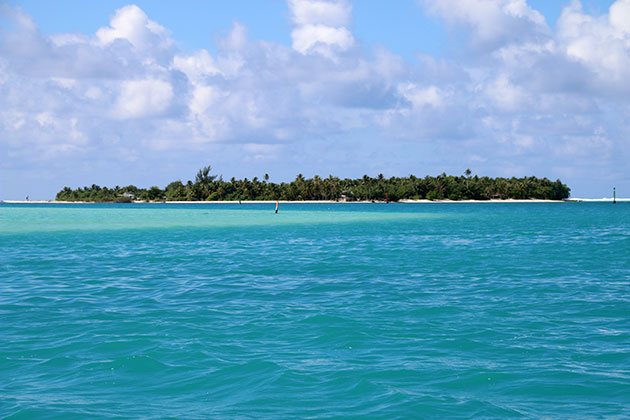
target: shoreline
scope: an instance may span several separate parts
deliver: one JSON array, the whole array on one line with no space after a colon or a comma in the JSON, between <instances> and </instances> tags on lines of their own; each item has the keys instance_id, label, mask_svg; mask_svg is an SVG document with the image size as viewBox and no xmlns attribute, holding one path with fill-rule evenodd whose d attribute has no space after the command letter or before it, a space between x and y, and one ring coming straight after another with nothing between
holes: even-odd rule
<instances>
[{"instance_id":1,"label":"shoreline","mask_svg":"<svg viewBox=\"0 0 630 420\"><path fill-rule=\"evenodd\" d=\"M562 203L593 202L612 203L614 198L570 198L562 200L526 199L502 199L480 200L451 200L403 199L399 201L392 201L389 203L412 204L472 204L495 203ZM155 201L151 202L141 201L134 201L129 203L79 201L34 200L0 200L0 204L240 204L275 204L276 200L251 200L231 201ZM372 200L356 201L316 200L303 200L299 201L279 200L279 204L381 204L385 204L385 201ZM630 198L617 198L616 202L630 202Z\"/></svg>"}]
</instances>

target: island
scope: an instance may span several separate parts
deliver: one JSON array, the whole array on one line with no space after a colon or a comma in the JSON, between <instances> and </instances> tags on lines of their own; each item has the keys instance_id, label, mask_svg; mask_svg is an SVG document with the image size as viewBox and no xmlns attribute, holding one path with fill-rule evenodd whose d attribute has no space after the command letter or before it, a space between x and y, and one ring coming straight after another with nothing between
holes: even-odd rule
<instances>
[{"instance_id":1,"label":"island","mask_svg":"<svg viewBox=\"0 0 630 420\"><path fill-rule=\"evenodd\" d=\"M144 201L149 202L172 201L265 201L273 200L294 201L338 201L342 202L365 201L394 202L404 200L450 200L454 201L473 200L481 201L494 200L563 200L569 198L570 188L559 180L553 181L546 178L528 177L495 178L473 175L469 168L460 176L454 176L443 173L436 176L417 177L413 175L406 177L386 177L381 174L373 178L367 175L357 179L341 179L334 176L305 178L301 173L291 182L274 183L269 181L269 175L265 174L262 178L225 180L219 175L212 175L212 166L205 166L198 171L194 180L170 182L164 189L157 186L142 189L132 185L109 188L96 185L75 188L64 187L56 196L56 201L69 202L131 202Z\"/></svg>"}]
</instances>

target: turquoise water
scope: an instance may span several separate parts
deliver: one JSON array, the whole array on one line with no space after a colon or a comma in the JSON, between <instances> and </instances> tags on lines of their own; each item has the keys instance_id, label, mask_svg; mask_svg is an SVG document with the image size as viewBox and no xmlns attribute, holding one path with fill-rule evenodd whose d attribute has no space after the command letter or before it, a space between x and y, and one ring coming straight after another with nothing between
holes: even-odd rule
<instances>
[{"instance_id":1,"label":"turquoise water","mask_svg":"<svg viewBox=\"0 0 630 420\"><path fill-rule=\"evenodd\" d=\"M282 205L277 216L270 205L0 205L0 418L102 417L259 418L375 417L379 418L504 416L595 417L630 417L630 203L511 204L344 204Z\"/></svg>"}]
</instances>

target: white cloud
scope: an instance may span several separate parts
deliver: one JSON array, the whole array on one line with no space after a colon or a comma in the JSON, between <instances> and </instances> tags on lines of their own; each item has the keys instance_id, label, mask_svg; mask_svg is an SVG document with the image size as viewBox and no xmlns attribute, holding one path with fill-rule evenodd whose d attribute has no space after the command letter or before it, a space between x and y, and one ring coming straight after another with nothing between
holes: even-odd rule
<instances>
[{"instance_id":1,"label":"white cloud","mask_svg":"<svg viewBox=\"0 0 630 420\"><path fill-rule=\"evenodd\" d=\"M265 144L249 143L243 145L243 150L252 158L256 160L273 160L277 158L279 153L282 151L282 146L275 144Z\"/></svg>"},{"instance_id":2,"label":"white cloud","mask_svg":"<svg viewBox=\"0 0 630 420\"><path fill-rule=\"evenodd\" d=\"M414 109L426 107L441 108L445 105L445 97L447 96L440 88L436 86L420 87L413 83L403 83L398 88L398 93L411 104Z\"/></svg>"},{"instance_id":3,"label":"white cloud","mask_svg":"<svg viewBox=\"0 0 630 420\"><path fill-rule=\"evenodd\" d=\"M220 97L220 94L216 88L212 86L199 86L195 88L190 104L190 109L193 114L198 115L203 115L210 110L212 106L216 105Z\"/></svg>"},{"instance_id":4,"label":"white cloud","mask_svg":"<svg viewBox=\"0 0 630 420\"><path fill-rule=\"evenodd\" d=\"M354 40L352 34L345 28L338 28L322 25L311 24L298 27L292 32L293 44L294 49L302 53L307 53L310 51L316 51L328 55L330 54L331 46L343 51L348 49L353 46Z\"/></svg>"},{"instance_id":5,"label":"white cloud","mask_svg":"<svg viewBox=\"0 0 630 420\"><path fill-rule=\"evenodd\" d=\"M247 36L247 30L241 23L235 22L232 27L232 29L226 38L221 41L221 46L226 50L237 52L241 50L246 46L248 41Z\"/></svg>"},{"instance_id":6,"label":"white cloud","mask_svg":"<svg viewBox=\"0 0 630 420\"><path fill-rule=\"evenodd\" d=\"M58 47L69 46L80 44L85 44L89 43L89 39L83 35L79 34L57 34L51 36L50 40L54 45Z\"/></svg>"},{"instance_id":7,"label":"white cloud","mask_svg":"<svg viewBox=\"0 0 630 420\"><path fill-rule=\"evenodd\" d=\"M351 7L345 0L332 1L320 0L289 0L289 6L291 10L294 27L291 35L293 48L302 54L317 53L332 58L335 52L349 50L354 44L354 38L347 26L350 21Z\"/></svg>"},{"instance_id":8,"label":"white cloud","mask_svg":"<svg viewBox=\"0 0 630 420\"><path fill-rule=\"evenodd\" d=\"M173 61L173 68L183 72L187 76L189 80L196 82L200 81L206 78L220 73L212 57L207 50L201 50L189 55L183 55L179 54L174 56Z\"/></svg>"},{"instance_id":9,"label":"white cloud","mask_svg":"<svg viewBox=\"0 0 630 420\"><path fill-rule=\"evenodd\" d=\"M630 31L630 0L619 0L610 7L609 17L609 21L612 27L613 27L620 33L627 35Z\"/></svg>"},{"instance_id":10,"label":"white cloud","mask_svg":"<svg viewBox=\"0 0 630 420\"><path fill-rule=\"evenodd\" d=\"M425 55L413 63L381 47L358 46L351 28L351 4L346 1L290 0L291 46L249 39L245 26L238 24L213 49L179 52L167 29L150 19L140 8L131 5L118 10L107 25L91 35L66 34L42 35L28 16L10 9L15 29L0 33L0 149L8 155L0 165L51 164L61 156L68 162L132 159L163 159L164 151L193 159L212 151L252 165L277 159L302 167L344 157L358 167L376 166L384 153L406 173L427 162L456 167L477 163L490 170L505 171L509 168L565 168L571 165L609 165L628 156L626 121L629 115L630 33L627 22L630 0L617 0L605 16L591 16L575 3L564 9L555 32L547 26L542 16L522 0L447 0L423 3L429 10L472 36L472 44L466 44L456 60ZM315 150L322 154L317 160L308 154Z\"/></svg>"},{"instance_id":11,"label":"white cloud","mask_svg":"<svg viewBox=\"0 0 630 420\"><path fill-rule=\"evenodd\" d=\"M523 88L512 83L506 74L502 74L486 85L483 89L490 99L495 103L499 110L504 111L516 111L530 105L528 96Z\"/></svg>"},{"instance_id":12,"label":"white cloud","mask_svg":"<svg viewBox=\"0 0 630 420\"><path fill-rule=\"evenodd\" d=\"M344 1L310 0L289 0L289 4L292 14L292 19L295 24L299 26L313 24L320 24L335 27L347 26L350 22L351 10L350 4Z\"/></svg>"},{"instance_id":13,"label":"white cloud","mask_svg":"<svg viewBox=\"0 0 630 420\"><path fill-rule=\"evenodd\" d=\"M47 112L41 112L34 117L37 122L41 127L52 126L54 122L54 119L53 119L51 114Z\"/></svg>"},{"instance_id":14,"label":"white cloud","mask_svg":"<svg viewBox=\"0 0 630 420\"><path fill-rule=\"evenodd\" d=\"M222 117L218 111L224 95L216 88L212 86L200 85L195 88L189 104L189 107L192 119L197 122L201 138L212 140L219 138L225 131L227 121Z\"/></svg>"},{"instance_id":15,"label":"white cloud","mask_svg":"<svg viewBox=\"0 0 630 420\"><path fill-rule=\"evenodd\" d=\"M14 8L3 2L0 6L0 15L10 20L10 22L14 24L18 32L33 32L37 30L37 26L32 17L18 8Z\"/></svg>"},{"instance_id":16,"label":"white cloud","mask_svg":"<svg viewBox=\"0 0 630 420\"><path fill-rule=\"evenodd\" d=\"M171 43L165 28L153 21L136 5L130 5L118 9L110 22L110 26L101 28L96 33L96 37L101 44L106 45L110 44L117 40L126 40L139 50L143 51L148 48L161 47L169 47Z\"/></svg>"},{"instance_id":17,"label":"white cloud","mask_svg":"<svg viewBox=\"0 0 630 420\"><path fill-rule=\"evenodd\" d=\"M598 77L600 83L605 86L614 89L621 87L624 92L630 92L629 86L626 82L630 76L630 4L630 0L619 0L611 6L607 17L596 17L585 14L579 2L575 2L564 10L558 22L558 36L561 47L568 57L584 65Z\"/></svg>"},{"instance_id":18,"label":"white cloud","mask_svg":"<svg viewBox=\"0 0 630 420\"><path fill-rule=\"evenodd\" d=\"M170 104L173 97L173 88L167 81L147 79L149 80L126 81L122 84L120 94L117 100L114 115L118 118L126 119L133 118L140 118L158 115L164 112Z\"/></svg>"},{"instance_id":19,"label":"white cloud","mask_svg":"<svg viewBox=\"0 0 630 420\"><path fill-rule=\"evenodd\" d=\"M540 37L549 31L543 15L528 6L526 0L443 0L437 1L421 0L427 9L433 13L443 18L448 22L455 25L464 25L470 29L474 46L481 48L495 48L500 45L516 42L523 42Z\"/></svg>"}]
</instances>

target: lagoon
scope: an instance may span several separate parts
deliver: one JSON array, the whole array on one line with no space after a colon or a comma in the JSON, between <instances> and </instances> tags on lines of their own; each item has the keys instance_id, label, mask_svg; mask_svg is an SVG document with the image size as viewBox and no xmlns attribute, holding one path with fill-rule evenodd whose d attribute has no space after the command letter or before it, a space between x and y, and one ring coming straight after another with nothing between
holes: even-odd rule
<instances>
[{"instance_id":1,"label":"lagoon","mask_svg":"<svg viewBox=\"0 0 630 420\"><path fill-rule=\"evenodd\" d=\"M391 204L282 204L276 216L271 204L122 204L1 204L0 216L0 417L37 417L299 417L362 416L377 417L630 416L630 203Z\"/></svg>"}]
</instances>

